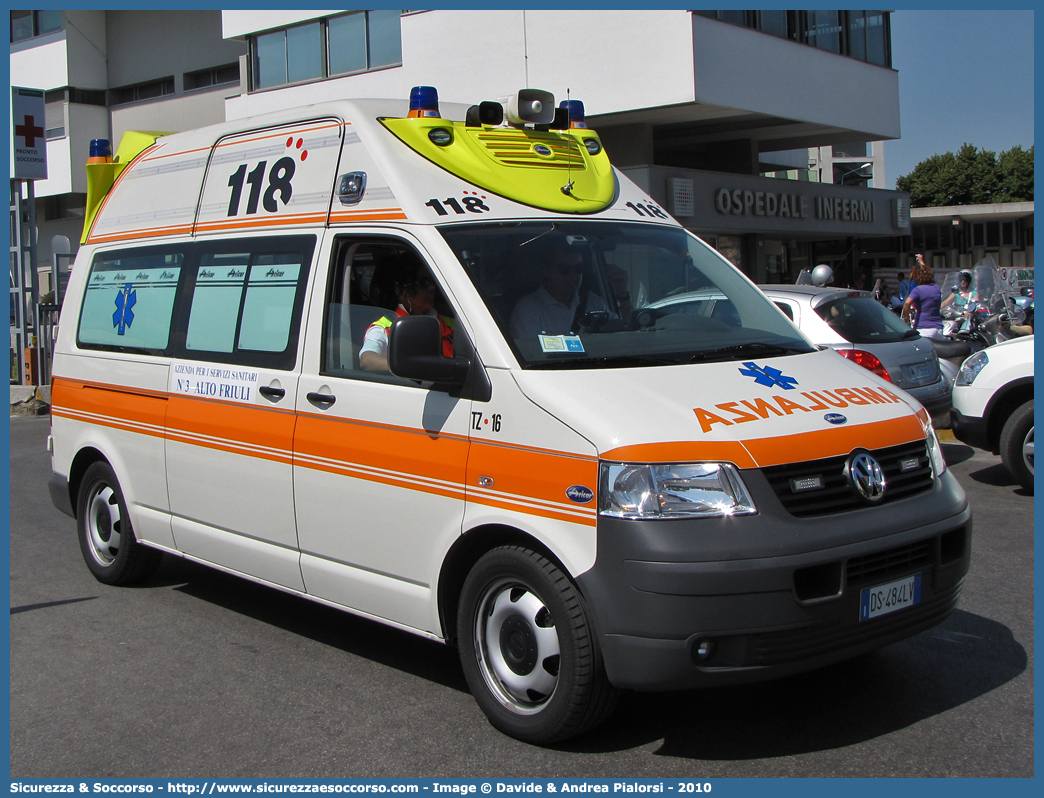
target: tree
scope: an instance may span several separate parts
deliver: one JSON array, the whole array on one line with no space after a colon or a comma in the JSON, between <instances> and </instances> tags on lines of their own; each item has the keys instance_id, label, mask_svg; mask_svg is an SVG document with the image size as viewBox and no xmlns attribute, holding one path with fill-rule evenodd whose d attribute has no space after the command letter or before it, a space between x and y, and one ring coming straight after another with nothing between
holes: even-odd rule
<instances>
[{"instance_id":1,"label":"tree","mask_svg":"<svg viewBox=\"0 0 1044 798\"><path fill-rule=\"evenodd\" d=\"M1000 190L997 201L1002 202L1034 201L1034 146L1030 147L1028 151L1024 150L1019 145L1000 154L998 161L998 170L1000 177Z\"/></svg>"},{"instance_id":2,"label":"tree","mask_svg":"<svg viewBox=\"0 0 1044 798\"><path fill-rule=\"evenodd\" d=\"M949 152L932 156L919 163L910 174L902 176L897 180L897 189L910 193L912 207L982 204L1033 200L1033 146L1027 151L1018 146L1001 153L1000 158L993 152L965 143L956 154Z\"/></svg>"}]
</instances>

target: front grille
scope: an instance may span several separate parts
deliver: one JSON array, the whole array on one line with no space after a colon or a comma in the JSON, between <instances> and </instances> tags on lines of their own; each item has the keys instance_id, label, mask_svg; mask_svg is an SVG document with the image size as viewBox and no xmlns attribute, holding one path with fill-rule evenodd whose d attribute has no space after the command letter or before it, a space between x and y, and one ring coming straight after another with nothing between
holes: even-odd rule
<instances>
[{"instance_id":1,"label":"front grille","mask_svg":"<svg viewBox=\"0 0 1044 798\"><path fill-rule=\"evenodd\" d=\"M829 623L780 632L765 633L752 636L749 656L743 664L749 666L777 665L807 659L881 639L914 634L943 620L957 605L961 587L959 583L935 595L918 605L900 610L890 615L856 624L848 624L839 620Z\"/></svg>"},{"instance_id":2,"label":"front grille","mask_svg":"<svg viewBox=\"0 0 1044 798\"><path fill-rule=\"evenodd\" d=\"M933 547L935 538L880 552L850 559L847 564L847 582L850 587L881 583L893 577L899 577L934 564Z\"/></svg>"},{"instance_id":3,"label":"front grille","mask_svg":"<svg viewBox=\"0 0 1044 798\"><path fill-rule=\"evenodd\" d=\"M845 466L849 456L838 456L820 460L803 462L765 468L763 472L785 509L796 517L808 517L864 509L868 506L849 484L845 474ZM930 489L933 483L932 469L925 441L917 441L877 450L869 452L880 464L886 479L885 497L877 504L884 504L921 493ZM792 482L808 479L818 476L822 481L822 487L803 491L793 491ZM900 465L917 459L916 466L903 471Z\"/></svg>"}]
</instances>

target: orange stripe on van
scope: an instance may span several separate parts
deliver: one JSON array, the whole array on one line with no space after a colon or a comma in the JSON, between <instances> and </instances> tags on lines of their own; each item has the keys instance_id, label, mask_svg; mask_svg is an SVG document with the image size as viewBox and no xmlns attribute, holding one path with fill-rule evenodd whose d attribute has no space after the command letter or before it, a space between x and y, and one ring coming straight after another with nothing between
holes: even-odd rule
<instances>
[{"instance_id":1,"label":"orange stripe on van","mask_svg":"<svg viewBox=\"0 0 1044 798\"><path fill-rule=\"evenodd\" d=\"M113 241L137 239L188 234L192 232L191 224L151 228L144 228L101 235L90 235L86 243L104 243Z\"/></svg>"},{"instance_id":2,"label":"orange stripe on van","mask_svg":"<svg viewBox=\"0 0 1044 798\"><path fill-rule=\"evenodd\" d=\"M219 450L248 455L290 464L295 422L294 412L247 404L202 399L170 394L167 418L167 435L169 439ZM196 436L205 436L206 440L201 440Z\"/></svg>"},{"instance_id":3,"label":"orange stripe on van","mask_svg":"<svg viewBox=\"0 0 1044 798\"><path fill-rule=\"evenodd\" d=\"M86 413L95 415L89 423L96 423L111 427L134 431L162 438L168 398L165 393L91 383L61 378L55 378L52 382L51 396L52 416L78 418L80 414ZM152 429L143 429L137 425L146 425Z\"/></svg>"},{"instance_id":4,"label":"orange stripe on van","mask_svg":"<svg viewBox=\"0 0 1044 798\"><path fill-rule=\"evenodd\" d=\"M464 482L464 467L469 443L468 437L342 418L330 418L306 413L298 415L295 445L298 464L323 470L335 470L354 466L390 472L385 478L400 478L404 475L460 487ZM431 490L415 483L407 487Z\"/></svg>"},{"instance_id":5,"label":"orange stripe on van","mask_svg":"<svg viewBox=\"0 0 1044 798\"><path fill-rule=\"evenodd\" d=\"M238 230L262 227L303 225L321 225L326 223L326 212L319 213L286 215L263 217L252 219L236 219L236 217L229 217L231 221L225 220L197 223L193 232L212 232L226 230Z\"/></svg>"},{"instance_id":6,"label":"orange stripe on van","mask_svg":"<svg viewBox=\"0 0 1044 798\"><path fill-rule=\"evenodd\" d=\"M589 526L595 526L597 522L597 515L593 508L595 501L590 502L592 509L590 517L579 517L532 505L521 507L517 504L513 504L483 496L468 493L467 499L469 503L482 505L515 512L523 512L527 515L535 516L552 520Z\"/></svg>"},{"instance_id":7,"label":"orange stripe on van","mask_svg":"<svg viewBox=\"0 0 1044 798\"><path fill-rule=\"evenodd\" d=\"M584 506L570 501L566 495L566 488L578 485L597 491L598 463L597 458L526 447L499 444L476 440L472 444L467 466L467 485L478 486L480 476L493 479L492 492L527 497L549 503L580 508ZM469 500L491 505L491 499L469 493Z\"/></svg>"},{"instance_id":8,"label":"orange stripe on van","mask_svg":"<svg viewBox=\"0 0 1044 798\"><path fill-rule=\"evenodd\" d=\"M764 467L848 454L856 448L882 448L924 439L925 431L917 417L912 414L895 419L846 427L836 427L788 436L757 439L744 441L744 445L759 466Z\"/></svg>"},{"instance_id":9,"label":"orange stripe on van","mask_svg":"<svg viewBox=\"0 0 1044 798\"><path fill-rule=\"evenodd\" d=\"M366 221L397 220L405 220L409 217L400 209L375 209L371 210L341 211L330 212L330 223Z\"/></svg>"},{"instance_id":10,"label":"orange stripe on van","mask_svg":"<svg viewBox=\"0 0 1044 798\"><path fill-rule=\"evenodd\" d=\"M195 153L200 152L208 152L211 148L209 145L204 147L196 148L188 150L171 153L155 155L145 159L145 161L151 161Z\"/></svg>"},{"instance_id":11,"label":"orange stripe on van","mask_svg":"<svg viewBox=\"0 0 1044 798\"><path fill-rule=\"evenodd\" d=\"M330 122L326 124L320 124L310 127L297 129L292 124L281 127L278 131L274 131L263 135L259 135L252 138L231 138L238 134L229 134L228 140L224 139L218 142L215 147L229 146L285 136L292 130L295 134L304 133L336 127L346 126L350 124L349 122Z\"/></svg>"}]
</instances>

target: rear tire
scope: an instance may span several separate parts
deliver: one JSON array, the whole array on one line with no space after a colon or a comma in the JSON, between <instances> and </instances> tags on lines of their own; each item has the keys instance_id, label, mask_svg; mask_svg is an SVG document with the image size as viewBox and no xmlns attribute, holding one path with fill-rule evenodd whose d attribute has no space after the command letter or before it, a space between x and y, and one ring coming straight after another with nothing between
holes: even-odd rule
<instances>
[{"instance_id":1,"label":"rear tire","mask_svg":"<svg viewBox=\"0 0 1044 798\"><path fill-rule=\"evenodd\" d=\"M116 476L108 463L99 461L88 467L80 484L77 500L77 527L81 551L88 568L99 581L112 585L125 585L143 580L153 573L161 561L162 553L139 544L134 535L125 501Z\"/></svg>"},{"instance_id":2,"label":"rear tire","mask_svg":"<svg viewBox=\"0 0 1044 798\"><path fill-rule=\"evenodd\" d=\"M608 682L602 662L600 648L581 596L568 576L544 556L520 546L506 546L489 551L474 565L463 586L458 615L458 643L463 670L473 696L491 723L506 734L528 743L549 744L577 736L604 722L615 706L618 693Z\"/></svg>"},{"instance_id":3,"label":"rear tire","mask_svg":"<svg viewBox=\"0 0 1044 798\"><path fill-rule=\"evenodd\" d=\"M1034 489L1034 457L1033 453L1034 435L1033 399L1016 408L1004 425L1000 439L1000 453L1004 464L1024 489L1032 494Z\"/></svg>"}]
</instances>

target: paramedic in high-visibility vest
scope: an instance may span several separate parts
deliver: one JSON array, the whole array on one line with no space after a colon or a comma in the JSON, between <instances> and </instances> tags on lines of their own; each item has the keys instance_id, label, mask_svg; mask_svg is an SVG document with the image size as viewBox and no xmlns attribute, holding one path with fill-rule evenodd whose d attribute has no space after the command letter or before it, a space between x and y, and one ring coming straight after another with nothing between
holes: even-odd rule
<instances>
[{"instance_id":1,"label":"paramedic in high-visibility vest","mask_svg":"<svg viewBox=\"0 0 1044 798\"><path fill-rule=\"evenodd\" d=\"M410 267L394 280L395 292L399 303L395 312L396 317L426 315L438 318L442 333L442 350L445 357L453 357L453 319L438 313L435 307L438 290L434 280L423 264ZM359 354L359 363L361 370L389 372L387 355L390 330L394 319L383 316L372 323L367 330Z\"/></svg>"}]
</instances>

